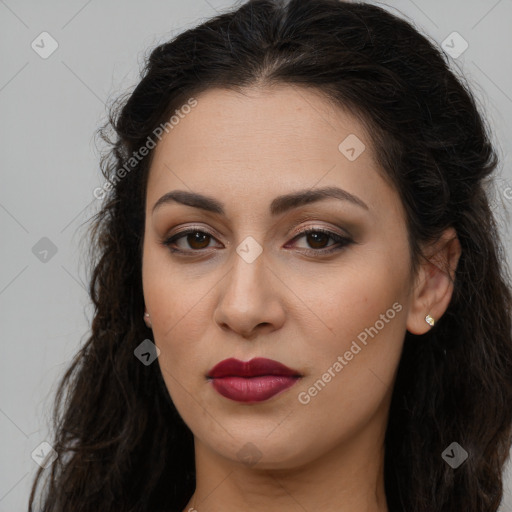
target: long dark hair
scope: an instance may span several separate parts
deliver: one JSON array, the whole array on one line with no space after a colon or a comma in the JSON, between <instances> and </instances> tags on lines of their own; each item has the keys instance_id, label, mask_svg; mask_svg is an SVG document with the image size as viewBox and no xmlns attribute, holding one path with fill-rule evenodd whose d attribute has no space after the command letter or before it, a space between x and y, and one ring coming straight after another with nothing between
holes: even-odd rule
<instances>
[{"instance_id":1,"label":"long dark hair","mask_svg":"<svg viewBox=\"0 0 512 512\"><path fill-rule=\"evenodd\" d=\"M245 87L281 84L318 89L329 101L348 109L368 126L383 175L398 189L406 211L413 268L422 260L421 243L436 240L445 228L454 227L463 250L456 270L453 296L445 315L422 337L407 332L396 381L385 442L385 485L389 510L409 512L496 512L502 497L502 472L511 444L512 408L512 303L510 281L497 228L485 187L498 162L487 128L467 84L449 69L448 58L407 22L376 6L335 0L251 0L155 48L147 60L140 83L128 97L113 105L108 123L99 132L110 148L102 159L102 173L113 185L105 188L102 207L91 225L91 275L89 292L95 308L90 337L78 353L59 385L54 408L55 436L52 445L59 455L49 468L38 470L28 505L31 512L39 482L47 475L40 512L131 511L182 510L195 488L193 437L171 401L158 364L144 365L134 356L134 349L153 333L144 325L141 265L147 176L152 153L127 165L132 157L176 111L190 99L215 86L239 91ZM455 440L470 454L467 460L455 470L440 455Z\"/></svg>"}]
</instances>

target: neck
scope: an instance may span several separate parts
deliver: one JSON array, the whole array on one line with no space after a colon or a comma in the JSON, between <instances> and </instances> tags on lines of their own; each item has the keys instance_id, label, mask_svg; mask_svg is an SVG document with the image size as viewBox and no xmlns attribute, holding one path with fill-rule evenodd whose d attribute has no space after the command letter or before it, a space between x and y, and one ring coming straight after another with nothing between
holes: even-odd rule
<instances>
[{"instance_id":1,"label":"neck","mask_svg":"<svg viewBox=\"0 0 512 512\"><path fill-rule=\"evenodd\" d=\"M307 510L321 510L325 512L388 512L384 484L384 431L376 432L375 428L368 428L356 438L328 450L319 457L304 463L278 467L269 463L263 464L264 456L259 464L249 467L240 462L226 459L195 438L196 464L196 490L183 512L228 512L244 510L267 512L303 512Z\"/></svg>"}]
</instances>

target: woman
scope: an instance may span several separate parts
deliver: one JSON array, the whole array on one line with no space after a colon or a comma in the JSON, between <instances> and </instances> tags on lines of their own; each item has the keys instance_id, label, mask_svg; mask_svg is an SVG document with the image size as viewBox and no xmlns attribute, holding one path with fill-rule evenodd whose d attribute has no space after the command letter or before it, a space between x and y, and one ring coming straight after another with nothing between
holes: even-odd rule
<instances>
[{"instance_id":1,"label":"woman","mask_svg":"<svg viewBox=\"0 0 512 512\"><path fill-rule=\"evenodd\" d=\"M498 162L472 95L449 69L446 58L408 23L375 6L330 0L254 0L186 32L152 51L140 83L124 104L113 110L114 141L102 164L107 184L94 193L105 200L91 231L93 266L90 294L96 308L90 337L64 377L57 398L54 448L59 455L53 464L40 511L137 511L322 510L327 511L496 512L502 497L502 472L511 444L512 400L511 292L498 233L484 187ZM41 470L33 486L29 508L33 505ZM62 411L57 408L67 388L69 393Z\"/></svg>"}]
</instances>

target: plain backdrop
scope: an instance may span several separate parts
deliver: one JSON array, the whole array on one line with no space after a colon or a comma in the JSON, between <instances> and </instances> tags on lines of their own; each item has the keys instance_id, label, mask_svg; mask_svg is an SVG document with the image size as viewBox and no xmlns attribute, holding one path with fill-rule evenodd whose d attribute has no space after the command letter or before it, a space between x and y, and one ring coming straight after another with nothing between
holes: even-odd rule
<instances>
[{"instance_id":1,"label":"plain backdrop","mask_svg":"<svg viewBox=\"0 0 512 512\"><path fill-rule=\"evenodd\" d=\"M91 318L81 240L84 224L100 205L92 191L103 183L98 164L99 158L93 135L105 118L105 104L135 86L144 57L156 45L236 4L228 0L123 0L71 0L65 1L0 0L0 37L1 41L0 96L1 185L0 192L1 259L0 274L0 309L2 333L0 371L0 512L26 512L30 486L38 467L31 454L48 438L48 423L56 383L85 339ZM510 213L512 206L511 141L512 125L512 0L389 0L387 8L406 17L450 53L454 69L468 78L491 124L501 160L492 201L507 250L508 266L511 259ZM512 476L508 465L507 495L500 511L512 512Z\"/></svg>"}]
</instances>

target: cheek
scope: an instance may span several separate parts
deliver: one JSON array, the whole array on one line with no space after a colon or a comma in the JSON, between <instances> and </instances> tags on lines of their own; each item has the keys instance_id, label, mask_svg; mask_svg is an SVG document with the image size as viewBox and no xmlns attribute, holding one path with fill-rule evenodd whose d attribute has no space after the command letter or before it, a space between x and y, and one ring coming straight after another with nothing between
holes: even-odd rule
<instances>
[{"instance_id":1,"label":"cheek","mask_svg":"<svg viewBox=\"0 0 512 512\"><path fill-rule=\"evenodd\" d=\"M169 393L179 412L188 418L191 413L198 415L203 410L194 408L195 401L191 397L197 398L203 392L206 383L204 374L209 370L208 358L211 354L211 345L208 340L212 322L212 310L211 299L215 284L218 280L212 271L198 278L191 265L182 267L172 262L166 249L149 246L145 248L143 263L143 287L145 304L151 315L153 340L161 352L157 360Z\"/></svg>"},{"instance_id":2,"label":"cheek","mask_svg":"<svg viewBox=\"0 0 512 512\"><path fill-rule=\"evenodd\" d=\"M356 317L352 315L342 316L338 324L337 337L332 337L328 346L323 346L323 356L314 356L315 366L294 393L297 412L297 419L301 417L302 433L311 445L327 450L333 441L348 442L359 434L374 418L378 423L385 416L393 387L395 373L399 363L404 335L402 315L405 315L405 309L395 301L395 310L392 302L377 303L368 300L369 308L367 312ZM322 432L321 439L315 436L315 432ZM380 320L381 313L388 322Z\"/></svg>"},{"instance_id":3,"label":"cheek","mask_svg":"<svg viewBox=\"0 0 512 512\"><path fill-rule=\"evenodd\" d=\"M303 392L302 399L297 400L306 407L330 408L332 417L339 421L357 422L377 408L392 385L396 369L398 365L405 333L406 313L407 260L399 261L376 251L373 255L357 260L336 273L340 278L326 280L323 294L309 295L307 301L314 304L324 324L331 328L327 336L313 335L313 329L309 329L316 342L306 349L309 353L308 361L312 361L311 371L296 393ZM323 420L318 419L319 426ZM349 412L352 419L347 418Z\"/></svg>"},{"instance_id":4,"label":"cheek","mask_svg":"<svg viewBox=\"0 0 512 512\"><path fill-rule=\"evenodd\" d=\"M200 295L183 293L187 286L183 281L183 277L170 264L170 258L163 249L145 246L143 262L143 290L145 304L151 316L153 341L160 350L158 360L164 377L168 386L172 384L172 375L182 381L183 362L194 356L195 341L198 337L196 330L200 327L190 320L200 309Z\"/></svg>"},{"instance_id":5,"label":"cheek","mask_svg":"<svg viewBox=\"0 0 512 512\"><path fill-rule=\"evenodd\" d=\"M327 270L310 268L305 268L295 274L295 278L292 282L294 290L302 303L308 306L307 316L316 322L319 334L324 332L326 348L330 346L337 351L341 349L366 328L373 326L378 321L381 326L380 316L391 310L385 319L392 318L392 323L405 325L393 319L399 314L391 306L396 302L402 303L405 299L405 292L407 288L407 276L404 270L407 266L406 257L401 261L386 252L386 247L381 250L367 250L356 256L349 255L334 266Z\"/></svg>"},{"instance_id":6,"label":"cheek","mask_svg":"<svg viewBox=\"0 0 512 512\"><path fill-rule=\"evenodd\" d=\"M142 268L144 301L151 316L155 341L163 347L184 336L192 342L196 337L193 331L201 327L195 322L191 322L191 318L205 318L202 304L208 292L208 279L195 280L187 276L187 269L183 270L173 262L167 249L151 246L157 242L148 241L148 245L144 250L144 256ZM181 344L176 344L175 349L179 350ZM189 330L183 334L184 329Z\"/></svg>"}]
</instances>

